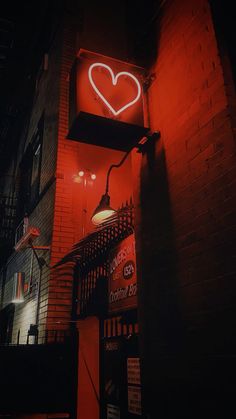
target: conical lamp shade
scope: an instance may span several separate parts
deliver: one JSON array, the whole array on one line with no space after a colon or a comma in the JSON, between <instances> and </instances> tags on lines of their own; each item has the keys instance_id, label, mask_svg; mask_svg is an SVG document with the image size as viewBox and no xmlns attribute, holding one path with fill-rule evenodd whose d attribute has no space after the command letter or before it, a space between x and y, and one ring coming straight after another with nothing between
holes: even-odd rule
<instances>
[{"instance_id":1,"label":"conical lamp shade","mask_svg":"<svg viewBox=\"0 0 236 419\"><path fill-rule=\"evenodd\" d=\"M116 211L110 207L110 198L108 194L107 193L103 195L102 196L102 197L99 204L95 210L91 219L94 225L99 225L105 221L115 213Z\"/></svg>"}]
</instances>

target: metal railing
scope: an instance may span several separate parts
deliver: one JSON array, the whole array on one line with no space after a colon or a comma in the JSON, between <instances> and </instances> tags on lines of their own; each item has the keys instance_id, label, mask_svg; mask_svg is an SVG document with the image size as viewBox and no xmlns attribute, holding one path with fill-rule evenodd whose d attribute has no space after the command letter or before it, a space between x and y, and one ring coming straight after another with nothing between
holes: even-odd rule
<instances>
[{"instance_id":1,"label":"metal railing","mask_svg":"<svg viewBox=\"0 0 236 419\"><path fill-rule=\"evenodd\" d=\"M13 197L0 195L0 238L8 241L12 241L14 236L15 219L16 215L16 206L17 200Z\"/></svg>"},{"instance_id":2,"label":"metal railing","mask_svg":"<svg viewBox=\"0 0 236 419\"><path fill-rule=\"evenodd\" d=\"M116 215L96 231L80 242L77 255L78 256L75 273L75 280L78 284L77 297L78 300L77 315L83 317L93 314L96 314L102 310L106 310L107 300L107 287L108 267L107 258L111 248L128 236L133 233L133 206L132 202L119 210Z\"/></svg>"}]
</instances>

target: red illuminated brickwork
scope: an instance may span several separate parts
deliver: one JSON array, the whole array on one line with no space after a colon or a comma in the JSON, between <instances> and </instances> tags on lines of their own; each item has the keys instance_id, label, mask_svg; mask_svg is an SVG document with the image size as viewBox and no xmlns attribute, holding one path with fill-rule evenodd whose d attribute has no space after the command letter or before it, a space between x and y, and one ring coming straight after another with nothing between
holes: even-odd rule
<instances>
[{"instance_id":1,"label":"red illuminated brickwork","mask_svg":"<svg viewBox=\"0 0 236 419\"><path fill-rule=\"evenodd\" d=\"M51 254L51 264L54 264L69 251L74 243L74 232L76 229L72 215L73 211L72 202L73 175L77 169L76 161L77 149L77 144L66 140L68 129L69 95L68 87L69 87L68 79L70 70L75 56L75 31L72 20L65 25L63 34L63 38L61 64L59 94L59 110L58 133L57 159L56 162L56 186L54 208L54 215ZM71 288L73 276L73 269L67 267L66 271L60 272L60 275L56 270L52 270L48 292L48 303L47 324L49 329L61 328L64 329L69 327L69 322L71 311Z\"/></svg>"},{"instance_id":2,"label":"red illuminated brickwork","mask_svg":"<svg viewBox=\"0 0 236 419\"><path fill-rule=\"evenodd\" d=\"M174 0L162 2L160 13L155 15L157 49L156 58L148 72L153 76L144 80L147 92L148 112L144 120L149 120L151 131L161 131L161 139L148 146L144 154L132 152L132 157L110 177L111 206L116 209L133 194L135 199L135 230L138 294L138 309L141 355L141 371L143 387L143 404L146 417L192 417L183 413L172 412L185 396L186 406L181 405L181 410L191 403L191 389L202 387L205 396L206 390L204 371L211 356L232 355L234 351L235 311L236 286L235 281L236 158L235 151L235 94L232 76L226 58L222 59L213 24L209 1ZM72 66L77 56L77 23L73 16L64 19L64 33L58 33L49 53L49 70L41 80L32 113L26 144L30 142L43 112L45 112L42 167L40 191L44 193L30 215L30 223L42 231L34 245L50 245L50 251L42 254L47 264L43 266L40 296L39 325L41 339L44 329L67 329L71 326L73 262L56 269L51 268L72 249L74 244L93 229L90 218L105 189L107 171L111 165L120 162L123 152L67 139L69 124L69 78ZM83 344L94 373L94 389L86 369L87 358L80 354L81 377L78 389L83 417L93 414L98 418L99 406L95 397L99 391L99 319L90 318L79 322ZM36 260L31 261L31 250L27 249L10 260L7 266L5 294L10 293L8 281L16 271L23 272L34 282L35 291L26 295L24 305L15 308L12 343L16 343L19 328L24 342L30 325L36 322L36 287L40 272ZM79 170L96 173L96 180L92 183L77 182ZM106 55L105 43L100 51ZM94 43L94 33L90 36ZM215 373L213 368L207 373Z\"/></svg>"},{"instance_id":3,"label":"red illuminated brickwork","mask_svg":"<svg viewBox=\"0 0 236 419\"><path fill-rule=\"evenodd\" d=\"M161 140L154 151L150 150L142 165L137 160L137 170L134 175L138 178L141 166L141 176L135 189L136 201L136 218L137 258L140 282L139 291L139 301L144 359L144 385L150 390L146 393L147 411L154 412L156 391L164 385L162 379L158 382L160 367L153 354L175 354L187 352L190 358L195 353L220 353L230 329L235 327L234 320L230 313L234 306L236 294L234 253L236 200L235 177L236 164L235 149L235 137L232 124L221 60L219 54L209 4L203 0L199 2L179 1L167 2L159 21L160 29L157 60L151 71L157 75L149 90L149 105L151 129L161 131ZM181 374L174 363L175 374ZM165 375L165 385L170 385ZM192 373L184 371L185 365L182 374ZM167 394L163 389L163 398Z\"/></svg>"}]
</instances>

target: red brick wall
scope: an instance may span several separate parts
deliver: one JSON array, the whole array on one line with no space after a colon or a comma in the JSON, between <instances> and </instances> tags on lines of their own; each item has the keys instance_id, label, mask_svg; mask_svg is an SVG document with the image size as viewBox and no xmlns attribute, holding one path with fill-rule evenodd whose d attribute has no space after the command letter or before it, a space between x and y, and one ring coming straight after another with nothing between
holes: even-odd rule
<instances>
[{"instance_id":1,"label":"red brick wall","mask_svg":"<svg viewBox=\"0 0 236 419\"><path fill-rule=\"evenodd\" d=\"M93 229L90 219L94 210L100 201L101 195L105 192L106 178L107 171L111 164L119 162L124 153L117 151L80 143L66 139L68 132L69 94L69 77L71 68L76 56L76 36L77 26L73 18L69 16L65 18L62 40L63 44L62 49L60 83L59 108L58 141L56 171L56 185L53 230L51 252L51 264L53 265L61 258L70 251L73 245L82 238L83 228L83 209L86 205L87 217L85 228L85 235ZM48 306L48 314L47 321L50 328L66 328L70 319L71 303L71 290L73 275L73 265L68 269L52 271L49 287ZM132 189L130 174L130 160L128 158L121 171L114 171L110 177L111 205L116 208L131 197ZM92 170L97 176L93 186L88 185L87 190L82 189L84 185L74 182L74 177L79 171L86 169Z\"/></svg>"},{"instance_id":2,"label":"red brick wall","mask_svg":"<svg viewBox=\"0 0 236 419\"><path fill-rule=\"evenodd\" d=\"M225 83L208 2L204 0L198 1L177 0L166 2L160 15L157 60L151 71L157 75L149 90L149 105L151 129L161 131L161 141L146 154L141 163L139 157L135 157L136 162L134 176L139 180L135 187L136 205L136 233L139 273L139 299L144 380L144 394L146 411L155 419L161 411L162 417L184 417L186 408L187 416L192 418L190 406L194 399L194 385L196 390L195 397L199 397L199 388L212 387L214 377L209 385L207 376L200 378L205 368L207 355L226 354L232 350L229 343L235 326L235 299L236 295L235 272L235 221L236 199L235 176L236 164L234 132L232 128L225 87ZM187 400L181 402L181 392L185 393ZM193 358L197 360L194 367Z\"/></svg>"},{"instance_id":3,"label":"red brick wall","mask_svg":"<svg viewBox=\"0 0 236 419\"><path fill-rule=\"evenodd\" d=\"M69 181L69 177L65 177L65 172L68 167L73 164L73 155L76 144L69 144L65 139L68 127L67 123L68 119L68 96L69 72L75 56L75 29L72 19L66 16L63 28L61 39L62 44L61 49L60 76L58 120L58 137L57 148L56 171L56 186L54 206L54 212L53 229L51 249L51 263L52 265L62 257L71 247L73 243L73 229L71 213L71 188L73 183ZM69 274L64 272L60 276L57 271L52 271L48 291L48 302L47 327L52 329L61 328L63 329L68 326L68 322L70 318L70 309L71 289L72 276L71 269Z\"/></svg>"}]
</instances>

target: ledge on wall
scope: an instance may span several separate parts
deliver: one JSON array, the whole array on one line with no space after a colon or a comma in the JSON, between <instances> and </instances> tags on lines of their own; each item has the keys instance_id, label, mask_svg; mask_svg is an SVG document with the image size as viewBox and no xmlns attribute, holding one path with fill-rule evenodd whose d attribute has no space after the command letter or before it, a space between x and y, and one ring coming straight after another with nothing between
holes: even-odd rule
<instances>
[{"instance_id":1,"label":"ledge on wall","mask_svg":"<svg viewBox=\"0 0 236 419\"><path fill-rule=\"evenodd\" d=\"M137 144L138 140L145 136L149 130L148 128L116 120L103 117L85 112L80 112L74 120L67 135L67 139L74 140L81 142L123 151L127 151L133 146Z\"/></svg>"}]
</instances>

